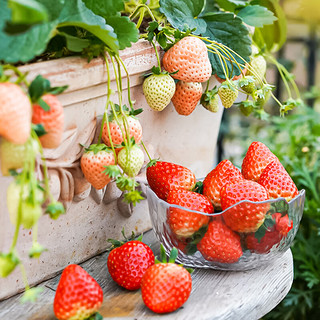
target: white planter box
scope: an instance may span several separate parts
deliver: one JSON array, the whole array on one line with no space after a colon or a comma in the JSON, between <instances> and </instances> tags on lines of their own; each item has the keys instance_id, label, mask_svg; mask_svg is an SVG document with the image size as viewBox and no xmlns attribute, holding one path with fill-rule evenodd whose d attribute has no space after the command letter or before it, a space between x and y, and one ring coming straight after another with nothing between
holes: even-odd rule
<instances>
[{"instance_id":1,"label":"white planter box","mask_svg":"<svg viewBox=\"0 0 320 320\"><path fill-rule=\"evenodd\" d=\"M102 115L106 100L106 85L107 77L102 59L94 59L90 63L78 57L69 57L62 59L37 63L21 67L21 71L29 71L29 80L40 74L49 79L54 86L69 84L69 89L58 97L65 107L65 142L56 150L48 150L47 155L52 175L51 183L56 196L61 198L68 207L67 214L54 221L43 215L39 222L39 242L48 249L39 260L28 259L28 252L32 242L31 230L21 230L18 243L18 252L25 265L28 279L32 285L54 276L70 263L79 263L107 249L107 238L121 238L121 230L123 226L129 235L133 229L138 234L151 228L146 200L137 205L132 216L127 218L119 214L115 200L107 204L102 201L104 190L100 192L90 189L83 179L79 170L79 160L81 153L79 142L89 145L94 134L96 116ZM130 73L132 100L136 101L135 108L143 107L144 111L139 117L143 127L143 139L152 156L189 167L199 177L203 177L212 168L215 149L223 107L217 114L210 113L199 105L189 117L180 116L176 113L173 106L169 105L163 112L159 113L152 110L147 106L142 90L143 74L149 71L157 61L152 47L146 41L140 41L120 54ZM7 252L10 247L14 229L9 220L6 207L6 189L12 178L8 177L0 177L0 252ZM19 267L8 277L0 280L0 300L8 297L24 289ZM112 75L112 87L116 89L113 72ZM123 77L123 87L126 88L126 79ZM118 102L115 94L114 101Z\"/></svg>"}]
</instances>

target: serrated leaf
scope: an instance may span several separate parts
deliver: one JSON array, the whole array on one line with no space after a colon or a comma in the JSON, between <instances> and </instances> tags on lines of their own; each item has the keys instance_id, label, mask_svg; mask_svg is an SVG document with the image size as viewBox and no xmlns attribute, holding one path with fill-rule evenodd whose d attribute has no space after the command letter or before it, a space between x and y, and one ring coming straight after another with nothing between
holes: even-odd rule
<instances>
[{"instance_id":1,"label":"serrated leaf","mask_svg":"<svg viewBox=\"0 0 320 320\"><path fill-rule=\"evenodd\" d=\"M261 28L256 28L253 37L253 39L257 44L260 48L266 47L267 51L274 52L280 49L286 41L287 35L287 23L286 16L283 10L280 5L278 0L255 0L250 3L253 5L255 4L266 7L268 10L274 13L274 16L278 18L272 25L266 25Z\"/></svg>"},{"instance_id":2,"label":"serrated leaf","mask_svg":"<svg viewBox=\"0 0 320 320\"><path fill-rule=\"evenodd\" d=\"M200 0L196 1L190 0L160 0L160 12L164 14L167 18L170 23L173 27L182 31L184 30L186 25L190 29L196 28L195 34L203 34L206 29L206 23L203 19L198 17L202 11L206 0Z\"/></svg>"},{"instance_id":3,"label":"serrated leaf","mask_svg":"<svg viewBox=\"0 0 320 320\"><path fill-rule=\"evenodd\" d=\"M139 40L139 32L137 28L136 27L135 23L131 22L129 18L125 16L113 16L111 17L107 17L106 20L108 24L112 27L116 35L119 42L119 46L120 50L122 50L128 47L131 47L131 45Z\"/></svg>"},{"instance_id":4,"label":"serrated leaf","mask_svg":"<svg viewBox=\"0 0 320 320\"><path fill-rule=\"evenodd\" d=\"M8 0L8 6L11 10L12 15L11 16L11 22L14 24L36 24L42 22L48 21L48 14L46 8L40 3L34 0Z\"/></svg>"},{"instance_id":5,"label":"serrated leaf","mask_svg":"<svg viewBox=\"0 0 320 320\"><path fill-rule=\"evenodd\" d=\"M247 5L248 5L248 0L216 0L215 2L223 9L227 11L232 11L233 13L235 9L239 7L243 7Z\"/></svg>"},{"instance_id":6,"label":"serrated leaf","mask_svg":"<svg viewBox=\"0 0 320 320\"><path fill-rule=\"evenodd\" d=\"M112 27L106 24L104 18L95 14L89 9L86 6L81 0L70 0L66 1L58 19L58 27L73 26L80 27L90 32L99 39L110 49L114 52L117 53L119 49L119 44L115 33Z\"/></svg>"},{"instance_id":7,"label":"serrated leaf","mask_svg":"<svg viewBox=\"0 0 320 320\"><path fill-rule=\"evenodd\" d=\"M86 6L96 14L104 17L117 15L120 12L124 9L124 1L122 0L106 0L102 1L92 0L83 0Z\"/></svg>"},{"instance_id":8,"label":"serrated leaf","mask_svg":"<svg viewBox=\"0 0 320 320\"><path fill-rule=\"evenodd\" d=\"M247 24L256 27L264 27L262 26L267 25L274 24L272 23L278 19L274 16L273 12L270 11L265 7L257 5L252 5L254 6L248 6L242 9L238 12L237 16L242 18L242 20Z\"/></svg>"},{"instance_id":9,"label":"serrated leaf","mask_svg":"<svg viewBox=\"0 0 320 320\"><path fill-rule=\"evenodd\" d=\"M207 23L207 30L203 35L227 46L241 56L246 62L250 62L251 48L251 40L248 29L242 22L241 18L235 16L231 13L225 13L221 12L219 13L214 13L208 14L203 17ZM220 78L225 79L225 76L218 55L213 53L209 53L209 58L214 71ZM227 64L229 72L229 78L240 74L241 70L233 63L227 60ZM233 55L235 59L239 63L244 64L244 61L237 56Z\"/></svg>"}]
</instances>

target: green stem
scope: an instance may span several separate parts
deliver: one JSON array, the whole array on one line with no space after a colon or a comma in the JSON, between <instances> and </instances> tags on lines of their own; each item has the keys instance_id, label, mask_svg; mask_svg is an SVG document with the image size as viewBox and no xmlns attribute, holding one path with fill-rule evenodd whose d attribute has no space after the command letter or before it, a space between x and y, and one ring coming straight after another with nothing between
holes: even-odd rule
<instances>
[{"instance_id":1,"label":"green stem","mask_svg":"<svg viewBox=\"0 0 320 320\"><path fill-rule=\"evenodd\" d=\"M148 151L145 145L141 139L141 143L149 159L150 162L152 159L148 152Z\"/></svg>"},{"instance_id":2,"label":"green stem","mask_svg":"<svg viewBox=\"0 0 320 320\"><path fill-rule=\"evenodd\" d=\"M38 232L38 223L36 223L33 227L32 233L33 243L34 244L38 243L37 242Z\"/></svg>"},{"instance_id":3,"label":"green stem","mask_svg":"<svg viewBox=\"0 0 320 320\"><path fill-rule=\"evenodd\" d=\"M153 40L151 42L154 48L156 55L158 66L160 70L161 73L161 64L159 54L155 44Z\"/></svg>"},{"instance_id":4,"label":"green stem","mask_svg":"<svg viewBox=\"0 0 320 320\"><path fill-rule=\"evenodd\" d=\"M20 268L22 276L23 282L24 282L25 290L29 290L30 288L27 278L26 271L24 266L21 262L20 264Z\"/></svg>"},{"instance_id":5,"label":"green stem","mask_svg":"<svg viewBox=\"0 0 320 320\"><path fill-rule=\"evenodd\" d=\"M150 16L153 21L157 21L156 20L150 8L145 4L139 4L135 9L131 15L130 14L129 19L132 20L137 13L141 8L144 8L144 13L145 11L146 10L147 10Z\"/></svg>"},{"instance_id":6,"label":"green stem","mask_svg":"<svg viewBox=\"0 0 320 320\"><path fill-rule=\"evenodd\" d=\"M127 69L123 61L120 56L115 58L118 59L123 67L125 71L127 78L127 85L128 97L128 101L131 108L133 108L133 104L131 99L130 82L130 77Z\"/></svg>"},{"instance_id":7,"label":"green stem","mask_svg":"<svg viewBox=\"0 0 320 320\"><path fill-rule=\"evenodd\" d=\"M26 79L26 74L24 74L16 67L12 65L8 64L4 65L3 64L3 69L6 70L10 70L14 71L14 72L18 77L17 83L20 83L22 81L28 88L30 84L29 83Z\"/></svg>"}]
</instances>

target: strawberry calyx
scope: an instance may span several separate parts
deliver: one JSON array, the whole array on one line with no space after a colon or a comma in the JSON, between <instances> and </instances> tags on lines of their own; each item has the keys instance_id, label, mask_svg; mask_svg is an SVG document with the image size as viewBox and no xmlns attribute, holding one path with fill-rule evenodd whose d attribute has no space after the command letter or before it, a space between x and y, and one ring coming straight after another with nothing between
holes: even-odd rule
<instances>
[{"instance_id":1,"label":"strawberry calyx","mask_svg":"<svg viewBox=\"0 0 320 320\"><path fill-rule=\"evenodd\" d=\"M115 119L117 118L120 123L120 121L122 122L124 117L132 117L136 119L136 116L144 111L143 110L142 108L136 109L134 109L131 105L129 109L126 105L121 106L123 107L121 109L119 104L114 104L114 110L110 110L108 114L108 121L111 122Z\"/></svg>"},{"instance_id":2,"label":"strawberry calyx","mask_svg":"<svg viewBox=\"0 0 320 320\"><path fill-rule=\"evenodd\" d=\"M32 303L36 302L41 292L43 292L44 288L42 287L36 287L32 288L28 288L23 295L20 300L21 303L31 302Z\"/></svg>"},{"instance_id":3,"label":"strawberry calyx","mask_svg":"<svg viewBox=\"0 0 320 320\"><path fill-rule=\"evenodd\" d=\"M99 313L98 312L85 319L86 320L103 320L103 316Z\"/></svg>"},{"instance_id":4,"label":"strawberry calyx","mask_svg":"<svg viewBox=\"0 0 320 320\"><path fill-rule=\"evenodd\" d=\"M203 225L199 230L195 232L189 240L187 244L185 249L187 255L191 255L195 254L198 250L197 245L201 240L204 236L208 229L208 225Z\"/></svg>"},{"instance_id":5,"label":"strawberry calyx","mask_svg":"<svg viewBox=\"0 0 320 320\"><path fill-rule=\"evenodd\" d=\"M121 233L124 238L124 240L122 241L114 239L109 238L107 241L108 243L109 241L112 245L110 249L109 249L110 251L114 249L115 248L121 247L124 244L130 241L134 241L133 240L142 242L143 236L143 234L141 234L137 239L133 230L129 238L125 234L125 229L123 228L121 232Z\"/></svg>"},{"instance_id":6,"label":"strawberry calyx","mask_svg":"<svg viewBox=\"0 0 320 320\"><path fill-rule=\"evenodd\" d=\"M171 263L175 263L176 259L178 255L178 251L176 247L173 247L171 251L170 252L169 258L168 259L163 245L161 242L160 249L160 261L157 256L155 259L155 264L165 263L163 264ZM190 274L195 270L191 268L190 268L185 268ZM182 263L181 265L180 263L179 265L183 267Z\"/></svg>"},{"instance_id":7,"label":"strawberry calyx","mask_svg":"<svg viewBox=\"0 0 320 320\"><path fill-rule=\"evenodd\" d=\"M32 247L29 251L29 257L32 258L39 258L43 252L48 251L49 250L45 248L37 242L33 243Z\"/></svg>"},{"instance_id":8,"label":"strawberry calyx","mask_svg":"<svg viewBox=\"0 0 320 320\"><path fill-rule=\"evenodd\" d=\"M50 218L54 220L58 219L58 218L61 214L65 214L66 212L64 207L62 203L57 201L52 201L47 207L45 211L46 214L49 214Z\"/></svg>"},{"instance_id":9,"label":"strawberry calyx","mask_svg":"<svg viewBox=\"0 0 320 320\"><path fill-rule=\"evenodd\" d=\"M91 151L95 154L96 154L101 151L105 151L111 153L112 151L112 149L106 145L101 143L99 144L93 144L88 147L85 147L85 153L91 152Z\"/></svg>"},{"instance_id":10,"label":"strawberry calyx","mask_svg":"<svg viewBox=\"0 0 320 320\"><path fill-rule=\"evenodd\" d=\"M12 251L6 254L0 252L0 278L3 278L8 276L16 267L20 262L19 258L18 257L15 252L16 251Z\"/></svg>"},{"instance_id":11,"label":"strawberry calyx","mask_svg":"<svg viewBox=\"0 0 320 320\"><path fill-rule=\"evenodd\" d=\"M191 190L194 192L201 194L203 194L203 181L197 181L193 189Z\"/></svg>"},{"instance_id":12,"label":"strawberry calyx","mask_svg":"<svg viewBox=\"0 0 320 320\"><path fill-rule=\"evenodd\" d=\"M225 81L221 84L219 88L223 88L233 90L231 91L236 91L237 84L236 81L238 80L228 80L230 81Z\"/></svg>"},{"instance_id":13,"label":"strawberry calyx","mask_svg":"<svg viewBox=\"0 0 320 320\"><path fill-rule=\"evenodd\" d=\"M259 228L254 234L255 237L258 241L259 244L261 240L265 235L267 233L265 232L271 229L275 224L276 223L276 219L271 215L266 215L266 216L263 223Z\"/></svg>"},{"instance_id":14,"label":"strawberry calyx","mask_svg":"<svg viewBox=\"0 0 320 320\"><path fill-rule=\"evenodd\" d=\"M155 166L153 165L156 165L157 162L161 160L159 159L151 159L147 165L147 169L149 167Z\"/></svg>"}]
</instances>

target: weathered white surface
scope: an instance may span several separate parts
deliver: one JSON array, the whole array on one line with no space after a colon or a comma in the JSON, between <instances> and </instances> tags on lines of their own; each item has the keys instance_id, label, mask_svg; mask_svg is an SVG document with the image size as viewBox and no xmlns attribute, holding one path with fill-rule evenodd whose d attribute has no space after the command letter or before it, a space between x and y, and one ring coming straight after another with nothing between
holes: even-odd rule
<instances>
[{"instance_id":1,"label":"weathered white surface","mask_svg":"<svg viewBox=\"0 0 320 320\"><path fill-rule=\"evenodd\" d=\"M92 275L102 287L104 292L104 301L100 311L105 319L130 319L195 320L257 320L274 308L287 294L291 286L293 278L293 263L291 251L289 249L283 256L267 265L253 270L242 272L221 272L210 270L196 269L192 275L193 287L190 297L183 307L170 314L164 315L158 315L149 310L142 301L140 290L132 292L126 290L117 285L111 278L106 266L107 252L82 264L82 267ZM35 304L23 305L19 303L19 295L0 303L0 319L18 320L22 319L43 320L51 320L55 319L52 308L55 292L60 276L41 284L45 288L39 301ZM155 238L153 230L144 235L144 241L149 244L155 253L159 253L159 244Z\"/></svg>"},{"instance_id":2,"label":"weathered white surface","mask_svg":"<svg viewBox=\"0 0 320 320\"><path fill-rule=\"evenodd\" d=\"M65 140L65 153L61 152L61 158L50 160L50 167L54 173L51 180L55 195L60 196L68 207L67 214L56 221L51 221L46 215L39 220L39 242L50 251L43 254L39 260L30 260L27 255L32 242L31 230L22 230L19 240L18 252L26 267L28 279L32 285L55 275L70 263L79 263L105 250L107 246L106 238L119 238L122 227L130 233L132 229L139 233L152 228L145 200L135 208L134 213L130 218L125 218L118 213L115 200L107 205L102 200L104 191L94 192L88 188L79 169L79 159L82 153L78 142L84 143L82 139L87 140L94 127L95 118L103 113L105 107L107 80L104 63L101 59L93 59L89 64L85 59L72 57L39 63L21 67L21 71L29 71L29 81L39 74L50 79L53 86L69 84L68 90L59 97L65 108L65 136L71 136ZM131 98L136 101L136 109L141 107L145 110L139 117L143 127L143 140L153 157L187 166L194 171L197 177L204 177L213 166L213 157L223 108L216 114L210 113L199 105L190 117L179 116L171 104L161 113L153 111L147 106L141 87L143 76L157 61L151 45L144 41L140 41L131 48L124 51L121 55L129 71L131 82ZM6 206L6 189L12 178L0 177L0 252L7 252L10 247L14 229L9 221ZM0 280L0 300L24 289L19 268L8 277ZM57 156L58 149L46 153L51 159ZM113 72L111 73L112 87L116 89ZM127 90L122 94L126 103ZM127 88L125 76L122 87ZM115 93L113 100L118 101ZM73 143L68 145L72 138Z\"/></svg>"}]
</instances>

